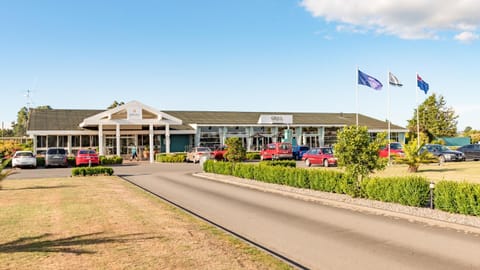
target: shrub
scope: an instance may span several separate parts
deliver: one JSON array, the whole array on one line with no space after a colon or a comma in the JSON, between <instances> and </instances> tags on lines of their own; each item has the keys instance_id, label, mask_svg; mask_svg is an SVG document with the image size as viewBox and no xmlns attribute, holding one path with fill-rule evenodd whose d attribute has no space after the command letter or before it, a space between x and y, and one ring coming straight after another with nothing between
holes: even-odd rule
<instances>
[{"instance_id":1,"label":"shrub","mask_svg":"<svg viewBox=\"0 0 480 270\"><path fill-rule=\"evenodd\" d=\"M454 213L458 213L468 215L480 215L480 185L471 183L461 182L441 181L436 184L434 192L434 197L435 207L438 209Z\"/></svg>"},{"instance_id":2,"label":"shrub","mask_svg":"<svg viewBox=\"0 0 480 270\"><path fill-rule=\"evenodd\" d=\"M246 159L249 160L259 160L260 158L260 152L247 152L246 155Z\"/></svg>"},{"instance_id":3,"label":"shrub","mask_svg":"<svg viewBox=\"0 0 480 270\"><path fill-rule=\"evenodd\" d=\"M178 153L168 154L163 153L161 154L156 154L155 159L158 162L175 163L179 163L184 162L186 158L186 154L182 153Z\"/></svg>"},{"instance_id":4,"label":"shrub","mask_svg":"<svg viewBox=\"0 0 480 270\"><path fill-rule=\"evenodd\" d=\"M365 179L361 184L361 192L364 197L370 199L396 203L404 205L420 207L426 206L429 200L429 183L424 177L411 176L413 177L400 177L378 178L379 177Z\"/></svg>"},{"instance_id":5,"label":"shrub","mask_svg":"<svg viewBox=\"0 0 480 270\"><path fill-rule=\"evenodd\" d=\"M292 160L273 160L269 161L263 161L259 162L259 165L262 166L273 166L290 167L296 167L296 162Z\"/></svg>"},{"instance_id":6,"label":"shrub","mask_svg":"<svg viewBox=\"0 0 480 270\"><path fill-rule=\"evenodd\" d=\"M76 160L74 156L68 156L67 159L68 166L73 167L77 166L76 165ZM38 164L37 165L38 167Z\"/></svg>"},{"instance_id":7,"label":"shrub","mask_svg":"<svg viewBox=\"0 0 480 270\"><path fill-rule=\"evenodd\" d=\"M42 167L45 166L45 157L41 156L37 156L36 158L37 164L37 168L38 166Z\"/></svg>"},{"instance_id":8,"label":"shrub","mask_svg":"<svg viewBox=\"0 0 480 270\"><path fill-rule=\"evenodd\" d=\"M123 162L123 158L119 156L99 156L99 161L100 165L107 165L118 164L122 164Z\"/></svg>"},{"instance_id":9,"label":"shrub","mask_svg":"<svg viewBox=\"0 0 480 270\"><path fill-rule=\"evenodd\" d=\"M109 175L109 176L113 175L114 172L112 168L108 167L80 167L76 168L73 168L72 171L72 176L83 176L102 175Z\"/></svg>"}]
</instances>

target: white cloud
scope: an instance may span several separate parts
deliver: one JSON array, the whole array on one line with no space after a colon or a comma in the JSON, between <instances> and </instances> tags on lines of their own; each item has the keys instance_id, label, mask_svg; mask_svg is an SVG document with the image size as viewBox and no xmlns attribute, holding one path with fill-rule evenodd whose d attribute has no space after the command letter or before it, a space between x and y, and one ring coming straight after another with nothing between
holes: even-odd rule
<instances>
[{"instance_id":1,"label":"white cloud","mask_svg":"<svg viewBox=\"0 0 480 270\"><path fill-rule=\"evenodd\" d=\"M465 31L455 36L454 38L459 41L463 43L470 43L474 41L479 39L479 36L476 34L471 32Z\"/></svg>"},{"instance_id":2,"label":"white cloud","mask_svg":"<svg viewBox=\"0 0 480 270\"><path fill-rule=\"evenodd\" d=\"M339 23L337 30L343 31L351 29L355 32L370 31L380 34L391 35L397 36L403 39L439 39L439 34L443 31L469 32L475 37L474 31L480 26L480 1L476 0L372 0L365 1L352 0L302 0L301 5L315 17L323 18L329 22ZM456 37L457 40L464 41L460 39Z\"/></svg>"}]
</instances>

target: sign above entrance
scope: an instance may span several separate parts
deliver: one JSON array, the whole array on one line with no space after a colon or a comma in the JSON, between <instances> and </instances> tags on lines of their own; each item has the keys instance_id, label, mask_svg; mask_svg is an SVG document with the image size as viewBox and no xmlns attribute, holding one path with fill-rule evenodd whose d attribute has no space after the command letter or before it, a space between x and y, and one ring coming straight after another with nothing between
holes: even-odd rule
<instances>
[{"instance_id":1,"label":"sign above entrance","mask_svg":"<svg viewBox=\"0 0 480 270\"><path fill-rule=\"evenodd\" d=\"M127 119L130 120L141 120L142 118L142 108L140 107L128 107L127 110Z\"/></svg>"},{"instance_id":2,"label":"sign above entrance","mask_svg":"<svg viewBox=\"0 0 480 270\"><path fill-rule=\"evenodd\" d=\"M293 122L293 115L260 115L258 122L258 124L292 124Z\"/></svg>"}]
</instances>

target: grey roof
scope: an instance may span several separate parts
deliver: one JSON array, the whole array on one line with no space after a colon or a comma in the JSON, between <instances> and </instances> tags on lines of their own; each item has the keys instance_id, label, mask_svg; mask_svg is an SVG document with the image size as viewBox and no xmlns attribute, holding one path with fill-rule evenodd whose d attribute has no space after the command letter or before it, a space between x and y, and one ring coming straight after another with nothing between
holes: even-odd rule
<instances>
[{"instance_id":1,"label":"grey roof","mask_svg":"<svg viewBox=\"0 0 480 270\"><path fill-rule=\"evenodd\" d=\"M261 114L274 115L293 115L293 126L298 125L355 125L356 121L356 113L315 113L293 112L239 112L217 111L162 111L165 113L180 119L184 122L182 126L170 126L174 129L193 129L187 124L212 125L254 125L258 123L259 118ZM86 118L105 111L103 110L88 110L40 109L31 110L27 129L31 131L36 130L83 130L78 125ZM387 125L386 121L382 121L363 115L359 114L359 124L375 130L387 130ZM401 130L407 130L403 127L392 124L390 129Z\"/></svg>"}]
</instances>

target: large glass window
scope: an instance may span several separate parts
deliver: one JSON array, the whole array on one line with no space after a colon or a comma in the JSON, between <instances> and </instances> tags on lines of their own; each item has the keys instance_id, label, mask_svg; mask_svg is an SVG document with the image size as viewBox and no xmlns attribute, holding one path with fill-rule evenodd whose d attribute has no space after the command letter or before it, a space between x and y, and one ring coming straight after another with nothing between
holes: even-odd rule
<instances>
[{"instance_id":1,"label":"large glass window","mask_svg":"<svg viewBox=\"0 0 480 270\"><path fill-rule=\"evenodd\" d=\"M68 136L58 136L58 147L62 147L67 148L68 146Z\"/></svg>"},{"instance_id":2,"label":"large glass window","mask_svg":"<svg viewBox=\"0 0 480 270\"><path fill-rule=\"evenodd\" d=\"M72 143L72 147L80 147L80 136L78 135L74 136L72 136L71 143Z\"/></svg>"},{"instance_id":3,"label":"large glass window","mask_svg":"<svg viewBox=\"0 0 480 270\"><path fill-rule=\"evenodd\" d=\"M47 147L46 140L47 137L45 136L37 136L37 148L43 148Z\"/></svg>"},{"instance_id":4,"label":"large glass window","mask_svg":"<svg viewBox=\"0 0 480 270\"><path fill-rule=\"evenodd\" d=\"M57 136L48 136L47 139L48 147L57 147Z\"/></svg>"}]
</instances>

